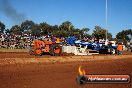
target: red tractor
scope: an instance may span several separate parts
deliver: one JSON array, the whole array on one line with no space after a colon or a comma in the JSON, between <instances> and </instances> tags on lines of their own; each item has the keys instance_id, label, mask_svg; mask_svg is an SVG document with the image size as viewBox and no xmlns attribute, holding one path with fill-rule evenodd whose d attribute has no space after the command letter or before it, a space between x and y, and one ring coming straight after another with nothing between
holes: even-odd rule
<instances>
[{"instance_id":1,"label":"red tractor","mask_svg":"<svg viewBox=\"0 0 132 88\"><path fill-rule=\"evenodd\" d=\"M33 46L32 46L30 51L30 55L34 55L37 56L37 55L41 56L42 54L48 52L46 53L50 53L50 55L54 56L61 55L62 51L62 48L57 41L55 42L44 40L45 41L41 40L34 40L34 42Z\"/></svg>"}]
</instances>

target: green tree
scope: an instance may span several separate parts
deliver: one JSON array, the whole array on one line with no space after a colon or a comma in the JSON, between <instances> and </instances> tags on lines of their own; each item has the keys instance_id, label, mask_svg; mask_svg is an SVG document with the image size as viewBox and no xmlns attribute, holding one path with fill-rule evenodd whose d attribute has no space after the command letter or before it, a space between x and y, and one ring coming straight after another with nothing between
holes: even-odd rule
<instances>
[{"instance_id":1,"label":"green tree","mask_svg":"<svg viewBox=\"0 0 132 88\"><path fill-rule=\"evenodd\" d=\"M73 35L74 27L72 23L68 21L63 22L59 27L59 30L63 32L62 33L61 35L65 34L66 35L68 36Z\"/></svg>"},{"instance_id":2,"label":"green tree","mask_svg":"<svg viewBox=\"0 0 132 88\"><path fill-rule=\"evenodd\" d=\"M117 33L116 38L119 39L123 40L124 41L130 41L131 39L132 33L132 29L129 29L125 30L120 31L122 32Z\"/></svg>"},{"instance_id":3,"label":"green tree","mask_svg":"<svg viewBox=\"0 0 132 88\"><path fill-rule=\"evenodd\" d=\"M35 24L33 21L26 20L26 21L21 24L21 28L22 32L27 33L25 34L30 34L31 32L31 30Z\"/></svg>"},{"instance_id":4,"label":"green tree","mask_svg":"<svg viewBox=\"0 0 132 88\"><path fill-rule=\"evenodd\" d=\"M80 29L78 28L74 28L71 33L73 35L77 38L80 38Z\"/></svg>"},{"instance_id":5,"label":"green tree","mask_svg":"<svg viewBox=\"0 0 132 88\"><path fill-rule=\"evenodd\" d=\"M45 22L41 23L40 22L39 26L41 30L41 34L47 35L48 34L52 33L53 30L51 25L50 25Z\"/></svg>"},{"instance_id":6,"label":"green tree","mask_svg":"<svg viewBox=\"0 0 132 88\"><path fill-rule=\"evenodd\" d=\"M10 30L8 29L6 29L5 32L7 35L9 33L10 35Z\"/></svg>"},{"instance_id":7,"label":"green tree","mask_svg":"<svg viewBox=\"0 0 132 88\"><path fill-rule=\"evenodd\" d=\"M90 29L88 28L83 28L80 30L80 34L82 37L86 37L87 34Z\"/></svg>"},{"instance_id":8,"label":"green tree","mask_svg":"<svg viewBox=\"0 0 132 88\"><path fill-rule=\"evenodd\" d=\"M0 20L0 33L4 33L5 27L4 22L3 24Z\"/></svg>"},{"instance_id":9,"label":"green tree","mask_svg":"<svg viewBox=\"0 0 132 88\"><path fill-rule=\"evenodd\" d=\"M59 35L59 26L58 25L54 25L53 27L52 25L52 34L55 35Z\"/></svg>"},{"instance_id":10,"label":"green tree","mask_svg":"<svg viewBox=\"0 0 132 88\"><path fill-rule=\"evenodd\" d=\"M41 30L39 25L38 24L34 24L36 25L33 25L31 30L31 34L35 36L39 36L37 37L41 36Z\"/></svg>"},{"instance_id":11,"label":"green tree","mask_svg":"<svg viewBox=\"0 0 132 88\"><path fill-rule=\"evenodd\" d=\"M95 27L92 34L97 40L101 39L105 39L106 37L106 29L102 28L99 26L95 26ZM112 39L112 34L108 32L107 33L108 39Z\"/></svg>"},{"instance_id":12,"label":"green tree","mask_svg":"<svg viewBox=\"0 0 132 88\"><path fill-rule=\"evenodd\" d=\"M14 26L12 26L11 30L10 28L10 33L13 34L17 35L21 35L22 33L20 26L16 25Z\"/></svg>"},{"instance_id":13,"label":"green tree","mask_svg":"<svg viewBox=\"0 0 132 88\"><path fill-rule=\"evenodd\" d=\"M74 26L73 26L71 22L67 21L63 22L59 27L62 31L63 30L69 31L72 30Z\"/></svg>"},{"instance_id":14,"label":"green tree","mask_svg":"<svg viewBox=\"0 0 132 88\"><path fill-rule=\"evenodd\" d=\"M67 36L67 32L58 28L60 27L58 25L54 25L53 27L52 25L52 34L56 36Z\"/></svg>"}]
</instances>

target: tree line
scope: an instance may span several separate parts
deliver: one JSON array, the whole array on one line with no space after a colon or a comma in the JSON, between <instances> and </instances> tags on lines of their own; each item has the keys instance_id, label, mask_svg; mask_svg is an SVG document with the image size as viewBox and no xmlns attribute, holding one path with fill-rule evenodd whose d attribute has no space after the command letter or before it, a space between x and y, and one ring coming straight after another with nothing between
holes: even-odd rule
<instances>
[{"instance_id":1,"label":"tree line","mask_svg":"<svg viewBox=\"0 0 132 88\"><path fill-rule=\"evenodd\" d=\"M6 28L5 24L0 21L0 33L11 34L19 35L26 34L30 34L36 36L46 35L51 34L55 36L62 36L64 37L73 36L73 35L78 38L82 38L87 37L89 38L104 39L106 38L106 29L103 28L99 26L95 26L95 27L92 34L89 34L89 30L91 29L87 28L81 28L83 29L75 28L74 26L71 22L67 21L64 22L60 25L51 25L45 22L44 22L37 24L30 20L27 20L23 22L19 25L15 25L10 28L11 29L6 29ZM116 38L117 39L130 41L130 40L132 36L132 29L128 29L124 30L120 31L122 32L117 33ZM108 38L110 40L114 39L113 38L111 33L107 32Z\"/></svg>"}]
</instances>

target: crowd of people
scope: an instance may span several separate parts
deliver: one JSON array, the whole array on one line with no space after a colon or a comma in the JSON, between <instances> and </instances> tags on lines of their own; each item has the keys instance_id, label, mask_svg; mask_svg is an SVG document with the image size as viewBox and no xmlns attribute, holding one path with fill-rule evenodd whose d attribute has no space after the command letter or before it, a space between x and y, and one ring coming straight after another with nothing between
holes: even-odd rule
<instances>
[{"instance_id":1,"label":"crowd of people","mask_svg":"<svg viewBox=\"0 0 132 88\"><path fill-rule=\"evenodd\" d=\"M22 49L29 48L33 42L33 40L38 39L40 39L41 37L42 40L47 39L49 41L53 41L54 43L56 36L50 35L43 35L40 37L34 36L30 34L17 35L13 34L0 34L0 48L4 48L11 49L9 48L14 49ZM71 36L67 37L59 37L61 41L60 43L64 45L67 45L65 44L70 45L74 45L76 40L79 40L74 36ZM88 38L84 37L86 38L81 39L87 42L97 42L93 40L95 39Z\"/></svg>"},{"instance_id":2,"label":"crowd of people","mask_svg":"<svg viewBox=\"0 0 132 88\"><path fill-rule=\"evenodd\" d=\"M28 48L29 47L31 43L35 38L34 36L26 35L21 35L7 34L0 34L0 48L8 48L9 50L9 48L13 49L17 48L18 49Z\"/></svg>"},{"instance_id":3,"label":"crowd of people","mask_svg":"<svg viewBox=\"0 0 132 88\"><path fill-rule=\"evenodd\" d=\"M37 37L39 36L34 36L30 34L17 35L11 34L0 34L0 48L15 49L25 49L30 48L30 47L33 43L34 40L37 39L45 40L46 39L49 41L53 41L54 42L56 37L52 35L44 35ZM61 41L60 43L62 44L66 44L67 40L66 37L59 37Z\"/></svg>"}]
</instances>

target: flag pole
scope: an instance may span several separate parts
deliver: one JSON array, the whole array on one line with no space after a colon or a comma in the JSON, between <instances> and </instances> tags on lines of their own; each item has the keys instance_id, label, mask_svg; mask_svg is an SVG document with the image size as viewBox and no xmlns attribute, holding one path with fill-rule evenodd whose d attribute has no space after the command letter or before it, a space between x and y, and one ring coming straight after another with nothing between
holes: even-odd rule
<instances>
[{"instance_id":1,"label":"flag pole","mask_svg":"<svg viewBox=\"0 0 132 88\"><path fill-rule=\"evenodd\" d=\"M107 8L108 10L107 0L106 1L106 19L105 17L106 25L106 42L108 38L108 28L107 30L108 26L108 22L107 24L108 18L108 12Z\"/></svg>"}]
</instances>

